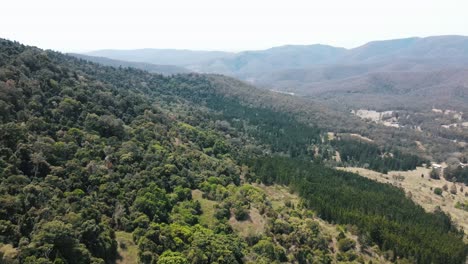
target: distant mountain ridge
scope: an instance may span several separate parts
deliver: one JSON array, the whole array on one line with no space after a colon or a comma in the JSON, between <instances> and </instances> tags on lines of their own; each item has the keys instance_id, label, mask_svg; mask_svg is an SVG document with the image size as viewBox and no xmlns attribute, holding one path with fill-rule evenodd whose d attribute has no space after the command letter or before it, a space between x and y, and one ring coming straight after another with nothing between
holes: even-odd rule
<instances>
[{"instance_id":1,"label":"distant mountain ridge","mask_svg":"<svg viewBox=\"0 0 468 264\"><path fill-rule=\"evenodd\" d=\"M280 69L309 67L319 65L376 63L392 59L454 59L464 61L468 60L468 36L434 36L422 38L417 37L389 40L373 41L358 47L349 49L320 44L306 45L285 45L264 50L244 51L239 53L216 51L202 51L167 49L108 50L100 50L84 53L87 55L105 57L118 60L173 65L189 65L202 71L216 70L221 68L235 73L244 71L254 63L259 65L268 64Z\"/></svg>"},{"instance_id":2,"label":"distant mountain ridge","mask_svg":"<svg viewBox=\"0 0 468 264\"><path fill-rule=\"evenodd\" d=\"M200 51L188 50L166 49L151 49L124 50L113 50L111 49L94 51L83 54L85 55L102 57L106 57L111 59L136 62L142 62L154 64L172 65L181 66L199 63L203 61L225 57L228 57L234 55L234 53L218 51Z\"/></svg>"},{"instance_id":3,"label":"distant mountain ridge","mask_svg":"<svg viewBox=\"0 0 468 264\"><path fill-rule=\"evenodd\" d=\"M441 107L448 107L454 104L466 110L468 103L468 77L465 70L468 69L468 36L450 36L415 37L391 40L373 41L353 49L340 48L326 45L287 45L264 50L235 53L164 50L109 51L97 51L90 54L116 59L180 65L194 72L223 74L239 78L261 87L293 93L303 96L312 96L321 100L338 101L350 107L363 106L374 108L386 105L401 107L411 106L418 108L426 108L430 105L437 105ZM423 90L425 96L419 95ZM394 91L389 91L390 85Z\"/></svg>"},{"instance_id":4,"label":"distant mountain ridge","mask_svg":"<svg viewBox=\"0 0 468 264\"><path fill-rule=\"evenodd\" d=\"M398 58L400 59L405 58L405 59L414 58L423 59L446 58L459 58L468 59L468 37L462 36L432 36L434 37L418 38L416 37L410 38L369 42L364 45L350 50L341 60L342 63L359 63L374 62Z\"/></svg>"},{"instance_id":5,"label":"distant mountain ridge","mask_svg":"<svg viewBox=\"0 0 468 264\"><path fill-rule=\"evenodd\" d=\"M336 60L347 51L343 48L338 48L326 45L317 44L313 45L291 45L276 47L270 49L257 51L247 51L239 53L237 55L226 58L221 58L205 62L199 65L191 65L189 68L203 72L216 73L222 73L232 75L239 75L243 76L258 72L265 72L290 68L299 68L306 67L317 64L326 64Z\"/></svg>"}]
</instances>

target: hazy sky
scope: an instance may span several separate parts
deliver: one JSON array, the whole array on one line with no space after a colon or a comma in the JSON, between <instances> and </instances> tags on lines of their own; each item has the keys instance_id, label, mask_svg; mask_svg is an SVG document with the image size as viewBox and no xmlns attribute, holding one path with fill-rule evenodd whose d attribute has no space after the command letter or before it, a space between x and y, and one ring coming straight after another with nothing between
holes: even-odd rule
<instances>
[{"instance_id":1,"label":"hazy sky","mask_svg":"<svg viewBox=\"0 0 468 264\"><path fill-rule=\"evenodd\" d=\"M320 1L310 0L263 1L249 0L186 0L147 1L137 0L126 1L112 0L82 0L78 1L58 0L5 0L1 3L0 28L0 37L18 41L43 48L65 51L84 51L107 48L122 49L145 48L162 48L224 50L237 51L251 49L262 49L287 44L311 44L320 43L351 48L372 40L419 36L455 34L468 36L468 0L324 0Z\"/></svg>"}]
</instances>

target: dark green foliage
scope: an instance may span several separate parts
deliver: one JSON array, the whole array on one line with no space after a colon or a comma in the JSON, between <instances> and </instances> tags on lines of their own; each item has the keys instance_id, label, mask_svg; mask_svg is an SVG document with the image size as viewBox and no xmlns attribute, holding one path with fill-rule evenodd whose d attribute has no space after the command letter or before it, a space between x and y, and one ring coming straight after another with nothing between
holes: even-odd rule
<instances>
[{"instance_id":1,"label":"dark green foliage","mask_svg":"<svg viewBox=\"0 0 468 264\"><path fill-rule=\"evenodd\" d=\"M234 209L234 215L236 219L236 220L241 221L247 220L249 216L248 211L244 206L240 205L236 205Z\"/></svg>"},{"instance_id":2,"label":"dark green foliage","mask_svg":"<svg viewBox=\"0 0 468 264\"><path fill-rule=\"evenodd\" d=\"M261 240L253 246L252 250L261 256L263 256L271 260L275 260L283 262L286 261L286 256L284 251L269 240Z\"/></svg>"},{"instance_id":3,"label":"dark green foliage","mask_svg":"<svg viewBox=\"0 0 468 264\"><path fill-rule=\"evenodd\" d=\"M430 178L435 179L440 179L440 169L432 169L430 173Z\"/></svg>"},{"instance_id":4,"label":"dark green foliage","mask_svg":"<svg viewBox=\"0 0 468 264\"><path fill-rule=\"evenodd\" d=\"M357 243L353 240L348 238L343 238L339 240L338 241L338 246L339 250L345 252L350 250L354 248L356 244Z\"/></svg>"},{"instance_id":5,"label":"dark green foliage","mask_svg":"<svg viewBox=\"0 0 468 264\"><path fill-rule=\"evenodd\" d=\"M238 238L232 235L217 234L210 230L197 225L192 227L176 224L167 225L152 224L147 230L139 229L135 230L136 238L140 252L140 259L144 263L151 263L154 261L169 261L169 256L175 257L173 253L168 253L168 251L175 251L184 252L185 258L191 260L191 263L241 263L243 254L242 251L244 246ZM183 261L182 255L177 255L177 261ZM158 254L163 254L159 258Z\"/></svg>"},{"instance_id":6,"label":"dark green foliage","mask_svg":"<svg viewBox=\"0 0 468 264\"><path fill-rule=\"evenodd\" d=\"M59 258L64 260L68 263L89 263L91 256L82 243L81 245L77 238L77 232L73 228L71 224L66 224L60 221L52 221L43 224L32 236L32 241L35 246L23 251L23 253L30 253L27 251L34 251L36 256L44 256L47 258L54 259Z\"/></svg>"},{"instance_id":7,"label":"dark green foliage","mask_svg":"<svg viewBox=\"0 0 468 264\"><path fill-rule=\"evenodd\" d=\"M195 76L164 77L132 69L116 69L103 67L51 52L24 46L0 39L0 106L2 110L0 117L0 243L10 244L19 249L21 260L31 263L54 261L67 263L114 262L117 254L114 230L132 231L136 228L148 228L152 222L171 222L194 226L198 221L199 205L191 200L191 191L211 177L218 179L225 185L239 182L239 168L230 155L238 152L220 130L226 126L221 123L220 129L210 123L212 115L176 95L178 87L187 87L197 82L208 83L208 79ZM60 218L60 223L53 222Z\"/></svg>"},{"instance_id":8,"label":"dark green foliage","mask_svg":"<svg viewBox=\"0 0 468 264\"><path fill-rule=\"evenodd\" d=\"M134 201L133 206L134 210L141 212L147 215L152 221L157 222L167 222L168 214L171 208L168 197L166 195L165 191L159 188L155 184L151 184L150 186L139 191Z\"/></svg>"},{"instance_id":9,"label":"dark green foliage","mask_svg":"<svg viewBox=\"0 0 468 264\"><path fill-rule=\"evenodd\" d=\"M198 215L202 214L201 213L201 210L200 203L196 201L183 201L176 205L173 209L171 213L170 221L174 223L179 223L183 224L192 225L198 224L199 220Z\"/></svg>"},{"instance_id":10,"label":"dark green foliage","mask_svg":"<svg viewBox=\"0 0 468 264\"><path fill-rule=\"evenodd\" d=\"M369 169L386 173L392 170L412 170L424 163L428 164L428 161L422 159L415 155L404 154L395 149L389 149L381 148L375 144L364 142L360 140L343 140L334 140L330 142L340 153L341 158L343 162L348 164L368 167Z\"/></svg>"},{"instance_id":11,"label":"dark green foliage","mask_svg":"<svg viewBox=\"0 0 468 264\"><path fill-rule=\"evenodd\" d=\"M462 182L466 185L468 185L468 166L462 167L463 166L458 166L454 169L447 169L444 171L446 180L447 179L453 179L458 182Z\"/></svg>"}]
</instances>

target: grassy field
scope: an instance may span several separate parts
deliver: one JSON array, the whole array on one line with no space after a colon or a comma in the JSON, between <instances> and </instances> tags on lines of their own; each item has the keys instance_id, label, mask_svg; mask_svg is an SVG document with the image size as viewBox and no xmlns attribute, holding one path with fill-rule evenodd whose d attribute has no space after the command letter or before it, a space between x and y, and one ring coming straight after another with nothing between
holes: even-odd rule
<instances>
[{"instance_id":1,"label":"grassy field","mask_svg":"<svg viewBox=\"0 0 468 264\"><path fill-rule=\"evenodd\" d=\"M215 218L214 216L215 208L214 208L217 203L216 201L213 201L203 198L203 192L199 190L193 190L192 193L192 199L200 202L201 208L203 213L200 217L200 223L201 225L205 225L208 227L213 227L214 225Z\"/></svg>"},{"instance_id":2,"label":"grassy field","mask_svg":"<svg viewBox=\"0 0 468 264\"><path fill-rule=\"evenodd\" d=\"M243 237L247 237L253 235L264 234L265 230L265 226L267 222L267 220L264 215L261 215L257 209L252 207L249 211L249 216L246 220L240 221L236 220L233 214L230 216L229 223L235 232L239 234L239 236Z\"/></svg>"},{"instance_id":3,"label":"grassy field","mask_svg":"<svg viewBox=\"0 0 468 264\"><path fill-rule=\"evenodd\" d=\"M254 184L254 186L259 188L263 190L272 204L273 209L277 210L282 207L284 207L287 202L293 203L295 207L298 205L300 201L299 196L298 198L296 194L290 193L288 188L284 186L276 185L271 185L269 186Z\"/></svg>"},{"instance_id":4,"label":"grassy field","mask_svg":"<svg viewBox=\"0 0 468 264\"><path fill-rule=\"evenodd\" d=\"M3 258L0 258L0 263L9 263L15 259L17 257L18 253L18 249L14 248L11 244L1 244L0 242L0 253L4 254L3 255Z\"/></svg>"},{"instance_id":5,"label":"grassy field","mask_svg":"<svg viewBox=\"0 0 468 264\"><path fill-rule=\"evenodd\" d=\"M116 234L116 239L118 243L118 251L119 257L116 262L116 264L137 264L138 262L138 248L133 241L132 233L129 233L121 231L117 231Z\"/></svg>"}]
</instances>

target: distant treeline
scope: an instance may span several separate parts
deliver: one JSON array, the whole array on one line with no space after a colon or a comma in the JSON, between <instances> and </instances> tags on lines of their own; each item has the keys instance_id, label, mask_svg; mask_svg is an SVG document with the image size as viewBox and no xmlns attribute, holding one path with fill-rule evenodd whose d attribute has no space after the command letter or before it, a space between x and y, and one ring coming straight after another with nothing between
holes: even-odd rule
<instances>
[{"instance_id":1,"label":"distant treeline","mask_svg":"<svg viewBox=\"0 0 468 264\"><path fill-rule=\"evenodd\" d=\"M402 153L398 150L394 149L381 148L375 144L365 142L358 140L351 140L343 139L341 140L335 140L331 141L331 145L335 147L339 151L342 162L351 165L364 166L376 171L386 173L391 170L412 170L425 163L427 164L430 162L415 155Z\"/></svg>"},{"instance_id":2,"label":"distant treeline","mask_svg":"<svg viewBox=\"0 0 468 264\"><path fill-rule=\"evenodd\" d=\"M456 168L452 169L448 169L444 171L445 175L445 178L449 180L453 180L458 182L462 182L467 185L468 185L468 166L463 167L461 166L457 166Z\"/></svg>"}]
</instances>

